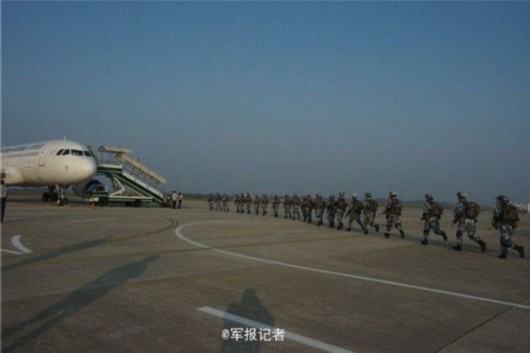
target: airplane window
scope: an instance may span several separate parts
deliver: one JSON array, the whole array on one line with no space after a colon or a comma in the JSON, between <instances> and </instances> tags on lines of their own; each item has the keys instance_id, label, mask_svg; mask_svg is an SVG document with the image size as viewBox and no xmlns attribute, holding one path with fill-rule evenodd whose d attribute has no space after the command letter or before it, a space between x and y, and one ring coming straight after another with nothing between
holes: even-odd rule
<instances>
[{"instance_id":1,"label":"airplane window","mask_svg":"<svg viewBox=\"0 0 530 353\"><path fill-rule=\"evenodd\" d=\"M58 156L62 154L64 150L65 149L60 149L56 154L56 156Z\"/></svg>"},{"instance_id":2,"label":"airplane window","mask_svg":"<svg viewBox=\"0 0 530 353\"><path fill-rule=\"evenodd\" d=\"M92 157L92 156L91 152L87 151L83 151L84 155L88 157Z\"/></svg>"},{"instance_id":3,"label":"airplane window","mask_svg":"<svg viewBox=\"0 0 530 353\"><path fill-rule=\"evenodd\" d=\"M72 155L79 156L83 156L83 152L80 150L71 150L72 154Z\"/></svg>"},{"instance_id":4,"label":"airplane window","mask_svg":"<svg viewBox=\"0 0 530 353\"><path fill-rule=\"evenodd\" d=\"M62 155L64 156L65 155L69 155L70 154L70 150L66 149L63 153Z\"/></svg>"}]
</instances>

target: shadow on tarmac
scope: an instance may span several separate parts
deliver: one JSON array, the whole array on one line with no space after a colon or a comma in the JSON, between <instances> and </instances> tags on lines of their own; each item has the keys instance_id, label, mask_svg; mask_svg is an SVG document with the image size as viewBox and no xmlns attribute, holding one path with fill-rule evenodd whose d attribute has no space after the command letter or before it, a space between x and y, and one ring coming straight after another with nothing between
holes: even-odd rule
<instances>
[{"instance_id":1,"label":"shadow on tarmac","mask_svg":"<svg viewBox=\"0 0 530 353\"><path fill-rule=\"evenodd\" d=\"M70 254L90 248L98 246L104 243L112 237L107 237L102 239L97 240L93 240L71 245L61 248L52 250L48 252L27 258L21 261L7 265L2 265L2 274L13 269L52 259L64 255Z\"/></svg>"},{"instance_id":2,"label":"shadow on tarmac","mask_svg":"<svg viewBox=\"0 0 530 353\"><path fill-rule=\"evenodd\" d=\"M261 303L256 290L252 288L249 288L244 291L241 302L232 303L227 308L226 313L244 318L245 319L255 321L270 327L274 327L274 319L269 312ZM257 328L251 326L225 319L225 331L233 333L235 329L242 333L242 338L237 340L233 337L224 340L221 347L221 353L256 353L260 351L260 346L259 327L256 331L258 332L254 340L244 336L246 331Z\"/></svg>"},{"instance_id":3,"label":"shadow on tarmac","mask_svg":"<svg viewBox=\"0 0 530 353\"><path fill-rule=\"evenodd\" d=\"M61 323L81 310L85 307L103 297L113 289L121 286L130 280L139 277L146 269L149 263L158 259L161 256L157 254L146 257L139 261L127 264L112 270L106 273L73 292L66 298L37 313L33 318L14 324L2 330L2 352L7 353L19 348L28 342L45 333L52 328ZM31 329L27 332L23 333L26 329ZM13 338L15 335L20 337Z\"/></svg>"}]
</instances>

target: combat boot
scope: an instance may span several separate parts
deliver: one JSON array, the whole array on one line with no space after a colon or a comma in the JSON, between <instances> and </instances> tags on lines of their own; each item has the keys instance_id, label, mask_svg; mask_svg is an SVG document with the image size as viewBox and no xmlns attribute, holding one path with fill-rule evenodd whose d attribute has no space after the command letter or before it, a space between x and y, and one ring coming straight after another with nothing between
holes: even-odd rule
<instances>
[{"instance_id":1,"label":"combat boot","mask_svg":"<svg viewBox=\"0 0 530 353\"><path fill-rule=\"evenodd\" d=\"M478 242L481 248L481 252L484 253L486 252L486 243L483 241L481 240Z\"/></svg>"},{"instance_id":2,"label":"combat boot","mask_svg":"<svg viewBox=\"0 0 530 353\"><path fill-rule=\"evenodd\" d=\"M443 237L444 241L448 241L446 240L448 239L446 234L444 230L443 232L442 230L441 235Z\"/></svg>"},{"instance_id":3,"label":"combat boot","mask_svg":"<svg viewBox=\"0 0 530 353\"><path fill-rule=\"evenodd\" d=\"M405 237L405 234L403 230L401 229L399 229L399 233L400 233L402 239L406 238Z\"/></svg>"},{"instance_id":4,"label":"combat boot","mask_svg":"<svg viewBox=\"0 0 530 353\"><path fill-rule=\"evenodd\" d=\"M514 246L514 250L518 251L519 253L520 258L522 259L526 258L525 257L524 247L522 246L516 246L518 245Z\"/></svg>"},{"instance_id":5,"label":"combat boot","mask_svg":"<svg viewBox=\"0 0 530 353\"><path fill-rule=\"evenodd\" d=\"M498 257L498 258L505 259L507 258L507 254L505 253L501 253Z\"/></svg>"},{"instance_id":6,"label":"combat boot","mask_svg":"<svg viewBox=\"0 0 530 353\"><path fill-rule=\"evenodd\" d=\"M452 247L455 251L461 251L462 249L462 245L456 245Z\"/></svg>"},{"instance_id":7,"label":"combat boot","mask_svg":"<svg viewBox=\"0 0 530 353\"><path fill-rule=\"evenodd\" d=\"M390 234L387 232L385 232L384 235L387 239L389 238Z\"/></svg>"},{"instance_id":8,"label":"combat boot","mask_svg":"<svg viewBox=\"0 0 530 353\"><path fill-rule=\"evenodd\" d=\"M368 235L368 230L365 228L363 231L364 234L367 235Z\"/></svg>"},{"instance_id":9,"label":"combat boot","mask_svg":"<svg viewBox=\"0 0 530 353\"><path fill-rule=\"evenodd\" d=\"M379 227L380 229L379 225L375 225L376 233L380 232L379 231Z\"/></svg>"},{"instance_id":10,"label":"combat boot","mask_svg":"<svg viewBox=\"0 0 530 353\"><path fill-rule=\"evenodd\" d=\"M428 240L426 239L422 239L421 242L422 245L428 245Z\"/></svg>"},{"instance_id":11,"label":"combat boot","mask_svg":"<svg viewBox=\"0 0 530 353\"><path fill-rule=\"evenodd\" d=\"M343 224L341 223L339 223L337 229L338 230L342 230L343 228Z\"/></svg>"}]
</instances>

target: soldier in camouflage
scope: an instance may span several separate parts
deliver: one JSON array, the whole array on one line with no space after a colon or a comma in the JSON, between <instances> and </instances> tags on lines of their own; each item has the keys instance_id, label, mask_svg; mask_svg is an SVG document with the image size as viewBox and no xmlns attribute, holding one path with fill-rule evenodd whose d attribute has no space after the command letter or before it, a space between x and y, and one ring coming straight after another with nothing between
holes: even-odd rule
<instances>
[{"instance_id":1,"label":"soldier in camouflage","mask_svg":"<svg viewBox=\"0 0 530 353\"><path fill-rule=\"evenodd\" d=\"M386 220L386 230L387 230L384 234L387 239L390 235L390 230L394 227L398 230L402 238L406 237L405 236L400 219L402 209L402 205L395 192L391 192L390 191L385 210Z\"/></svg>"},{"instance_id":2,"label":"soldier in camouflage","mask_svg":"<svg viewBox=\"0 0 530 353\"><path fill-rule=\"evenodd\" d=\"M265 194L263 194L261 200L262 215L265 216L268 214L268 205L270 201L268 196Z\"/></svg>"},{"instance_id":3,"label":"soldier in camouflage","mask_svg":"<svg viewBox=\"0 0 530 353\"><path fill-rule=\"evenodd\" d=\"M457 251L462 251L463 235L465 231L469 238L479 244L479 245L483 254L486 250L486 244L480 237L476 235L476 226L479 209L477 204L468 201L468 195L462 191L457 193L458 202L454 210L453 215L454 215L453 224L457 224L456 236L457 240L456 245L452 248Z\"/></svg>"},{"instance_id":4,"label":"soldier in camouflage","mask_svg":"<svg viewBox=\"0 0 530 353\"><path fill-rule=\"evenodd\" d=\"M378 202L372 198L372 194L370 192L366 192L365 197L363 201L363 220L364 228L368 230L368 225L374 228L378 233L380 226L375 222L375 218L377 211L378 206Z\"/></svg>"},{"instance_id":5,"label":"soldier in camouflage","mask_svg":"<svg viewBox=\"0 0 530 353\"><path fill-rule=\"evenodd\" d=\"M447 241L447 236L445 232L441 229L440 224L440 219L443 212L443 207L437 202L435 202L433 196L430 194L426 194L425 197L426 202L425 202L421 219L424 223L423 236L421 240L421 244L426 245L428 244L428 237L431 230L433 230L435 234L439 235L443 237L444 241Z\"/></svg>"},{"instance_id":6,"label":"soldier in camouflage","mask_svg":"<svg viewBox=\"0 0 530 353\"><path fill-rule=\"evenodd\" d=\"M253 199L254 211L255 215L259 215L260 209L261 200L259 195L257 194L256 193L254 200Z\"/></svg>"},{"instance_id":7,"label":"soldier in camouflage","mask_svg":"<svg viewBox=\"0 0 530 353\"><path fill-rule=\"evenodd\" d=\"M272 205L273 216L277 218L279 217L279 206L281 202L281 201L278 195L273 196Z\"/></svg>"},{"instance_id":8,"label":"soldier in camouflage","mask_svg":"<svg viewBox=\"0 0 530 353\"><path fill-rule=\"evenodd\" d=\"M361 215L363 210L363 204L358 198L356 194L352 194L351 198L351 202L345 214L345 217L349 216L348 223L347 231L352 231L352 224L354 220L357 222L363 231L364 234L368 234L368 231L361 219Z\"/></svg>"},{"instance_id":9,"label":"soldier in camouflage","mask_svg":"<svg viewBox=\"0 0 530 353\"><path fill-rule=\"evenodd\" d=\"M339 194L338 198L336 202L336 211L337 229L342 231L343 227L343 221L344 215L348 206L348 205L345 199L345 193L343 192L339 192Z\"/></svg>"},{"instance_id":10,"label":"soldier in camouflage","mask_svg":"<svg viewBox=\"0 0 530 353\"><path fill-rule=\"evenodd\" d=\"M508 197L504 195L499 195L496 199L496 205L492 221L492 226L500 230L500 237L501 253L498 257L505 260L509 249L513 249L519 253L520 258L525 258L524 246L519 246L513 242L512 237L514 234L514 230L517 226L519 219L517 208L509 203Z\"/></svg>"},{"instance_id":11,"label":"soldier in camouflage","mask_svg":"<svg viewBox=\"0 0 530 353\"><path fill-rule=\"evenodd\" d=\"M319 193L317 193L315 199L314 204L315 214L317 221L317 226L321 226L323 223L323 217L326 205L325 202L322 197Z\"/></svg>"},{"instance_id":12,"label":"soldier in camouflage","mask_svg":"<svg viewBox=\"0 0 530 353\"><path fill-rule=\"evenodd\" d=\"M287 219L292 219L293 216L291 211L292 209L292 201L289 195L287 193L284 197L283 206L284 204L284 218Z\"/></svg>"},{"instance_id":13,"label":"soldier in camouflage","mask_svg":"<svg viewBox=\"0 0 530 353\"><path fill-rule=\"evenodd\" d=\"M293 212L292 218L293 220L297 219L300 220L301 218L300 211L301 201L297 194L293 194L292 201L292 214Z\"/></svg>"},{"instance_id":14,"label":"soldier in camouflage","mask_svg":"<svg viewBox=\"0 0 530 353\"><path fill-rule=\"evenodd\" d=\"M334 228L335 223L336 207L336 202L335 197L334 195L330 195L327 202L326 201L327 215L328 223L330 228Z\"/></svg>"}]
</instances>

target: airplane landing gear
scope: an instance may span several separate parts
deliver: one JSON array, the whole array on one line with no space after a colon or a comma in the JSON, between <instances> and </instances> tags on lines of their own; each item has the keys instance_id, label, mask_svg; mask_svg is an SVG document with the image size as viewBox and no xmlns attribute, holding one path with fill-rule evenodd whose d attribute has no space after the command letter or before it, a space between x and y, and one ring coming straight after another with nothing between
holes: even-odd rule
<instances>
[{"instance_id":1,"label":"airplane landing gear","mask_svg":"<svg viewBox=\"0 0 530 353\"><path fill-rule=\"evenodd\" d=\"M45 202L56 202L58 206L63 206L69 203L69 199L65 197L65 187L55 186L48 186L48 191L43 193L42 196L42 201Z\"/></svg>"}]
</instances>

